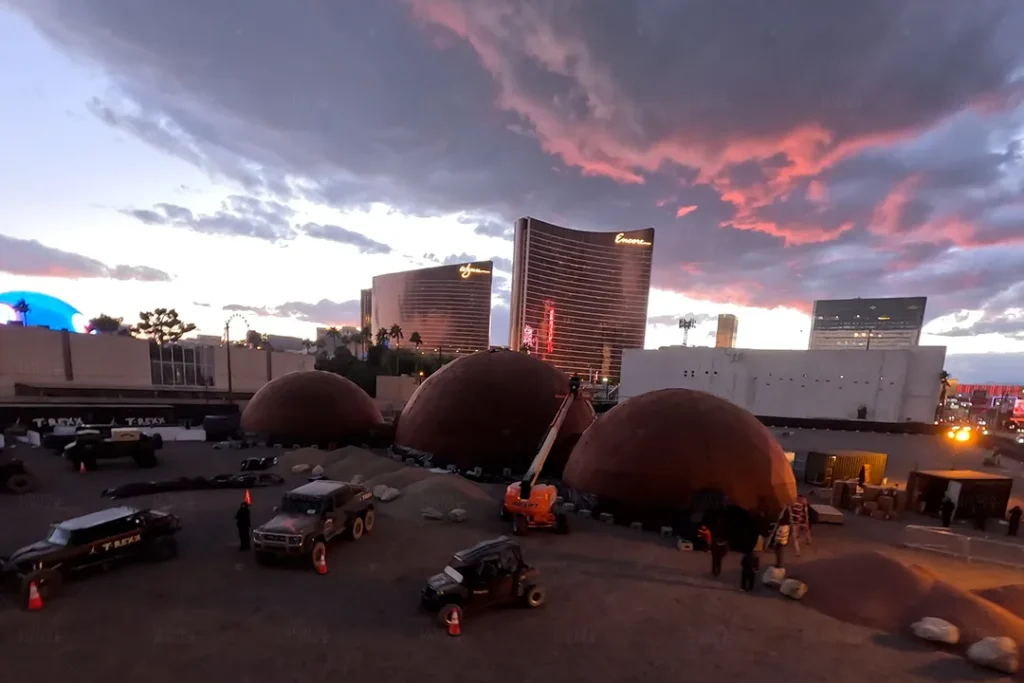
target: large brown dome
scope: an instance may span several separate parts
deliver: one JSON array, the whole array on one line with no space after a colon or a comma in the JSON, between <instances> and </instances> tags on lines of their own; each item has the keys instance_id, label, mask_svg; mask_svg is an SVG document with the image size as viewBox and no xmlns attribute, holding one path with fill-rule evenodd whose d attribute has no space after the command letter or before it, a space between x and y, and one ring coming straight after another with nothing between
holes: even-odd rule
<instances>
[{"instance_id":1,"label":"large brown dome","mask_svg":"<svg viewBox=\"0 0 1024 683\"><path fill-rule=\"evenodd\" d=\"M775 515L796 499L796 483L789 462L774 436L748 411L708 393L683 389L665 389L630 398L606 413L582 436L571 455L563 478L577 490L624 503L663 508L682 508L690 506L693 494L714 491L722 492L732 503L747 510Z\"/></svg>"},{"instance_id":2,"label":"large brown dome","mask_svg":"<svg viewBox=\"0 0 1024 683\"><path fill-rule=\"evenodd\" d=\"M315 370L288 373L265 384L246 405L241 420L242 429L274 440L305 444L344 443L363 435L383 422L381 415L372 398L353 382L337 374Z\"/></svg>"},{"instance_id":3,"label":"large brown dome","mask_svg":"<svg viewBox=\"0 0 1024 683\"><path fill-rule=\"evenodd\" d=\"M488 472L499 473L507 467L517 474L525 472L536 453L546 428L553 419L569 386L569 378L554 367L528 355L510 351L484 351L460 358L445 366L422 383L402 411L395 438L395 445L433 454L436 464L453 464L464 470L479 466ZM577 401L571 409L543 472L557 475L564 466L569 453L579 436L596 418L590 402Z\"/></svg>"}]
</instances>

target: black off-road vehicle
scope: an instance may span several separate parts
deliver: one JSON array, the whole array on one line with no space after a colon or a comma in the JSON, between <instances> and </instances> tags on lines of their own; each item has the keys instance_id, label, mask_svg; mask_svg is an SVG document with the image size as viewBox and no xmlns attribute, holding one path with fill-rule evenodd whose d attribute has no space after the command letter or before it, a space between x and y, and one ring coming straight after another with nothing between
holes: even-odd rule
<instances>
[{"instance_id":1,"label":"black off-road vehicle","mask_svg":"<svg viewBox=\"0 0 1024 683\"><path fill-rule=\"evenodd\" d=\"M257 561L264 564L281 557L307 557L315 567L325 555L327 542L342 536L355 540L372 531L375 524L375 510L372 492L360 485L328 480L318 480L306 484L284 494L279 508L275 508L276 515L252 532L254 553Z\"/></svg>"},{"instance_id":2,"label":"black off-road vehicle","mask_svg":"<svg viewBox=\"0 0 1024 683\"><path fill-rule=\"evenodd\" d=\"M86 569L106 568L124 561L140 558L162 561L174 558L177 554L177 543L174 535L182 528L178 517L165 512L121 506L107 509L55 524L50 529L46 539L21 548L9 556L0 560L0 574L4 579L18 583L24 599L27 595L30 584L34 582L44 600L57 595L65 579Z\"/></svg>"},{"instance_id":3,"label":"black off-road vehicle","mask_svg":"<svg viewBox=\"0 0 1024 683\"><path fill-rule=\"evenodd\" d=\"M456 612L461 623L465 611L474 612L493 607L516 605L532 608L543 606L547 595L539 580L539 571L524 562L519 544L502 535L456 553L448 566L440 573L428 579L421 593L421 606L428 611L436 614L440 626L447 626Z\"/></svg>"},{"instance_id":4,"label":"black off-road vehicle","mask_svg":"<svg viewBox=\"0 0 1024 683\"><path fill-rule=\"evenodd\" d=\"M83 464L86 470L91 471L96 469L98 459L132 458L140 468L149 468L157 465L156 451L162 446L162 438L158 440L134 428L114 428L107 437L99 430L85 430L77 432L75 440L65 446L63 456L70 462L73 469L78 471Z\"/></svg>"}]
</instances>

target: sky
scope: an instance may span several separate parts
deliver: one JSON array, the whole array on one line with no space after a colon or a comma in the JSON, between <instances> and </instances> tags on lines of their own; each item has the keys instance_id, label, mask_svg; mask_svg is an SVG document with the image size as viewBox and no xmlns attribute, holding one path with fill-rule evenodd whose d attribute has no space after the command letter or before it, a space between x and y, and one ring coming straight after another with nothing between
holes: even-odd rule
<instances>
[{"instance_id":1,"label":"sky","mask_svg":"<svg viewBox=\"0 0 1024 683\"><path fill-rule=\"evenodd\" d=\"M1016 0L634 0L335 0L0 0L0 290L35 289L66 299L89 317L102 313L136 321L139 311L172 306L203 333L218 334L234 311L260 332L313 338L315 326L356 324L359 292L375 275L443 263L494 259L492 343L507 344L512 225L524 214L581 230L657 229L646 346L681 344L680 316L699 320L689 342L710 345L717 313L739 316L739 347L806 349L813 299L903 295L929 297L923 344L947 346L947 369L962 382L1024 383L1024 41L1024 5Z\"/></svg>"}]
</instances>

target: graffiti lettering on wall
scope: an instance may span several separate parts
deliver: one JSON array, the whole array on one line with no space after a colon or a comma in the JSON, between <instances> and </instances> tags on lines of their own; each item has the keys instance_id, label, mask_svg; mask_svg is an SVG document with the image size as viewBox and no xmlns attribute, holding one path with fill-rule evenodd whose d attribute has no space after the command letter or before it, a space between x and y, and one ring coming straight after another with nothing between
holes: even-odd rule
<instances>
[{"instance_id":1,"label":"graffiti lettering on wall","mask_svg":"<svg viewBox=\"0 0 1024 683\"><path fill-rule=\"evenodd\" d=\"M58 418L33 418L31 421L37 429L45 427L80 427L87 424L83 418L79 417L60 417ZM131 427L141 427L162 426L167 424L165 417L129 417L124 419L124 425Z\"/></svg>"}]
</instances>

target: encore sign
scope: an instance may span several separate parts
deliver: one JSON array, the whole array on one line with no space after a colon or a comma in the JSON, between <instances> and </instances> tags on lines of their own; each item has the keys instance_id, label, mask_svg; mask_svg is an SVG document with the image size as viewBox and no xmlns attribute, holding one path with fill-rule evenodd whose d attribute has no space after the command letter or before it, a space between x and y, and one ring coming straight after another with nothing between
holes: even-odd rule
<instances>
[{"instance_id":1,"label":"encore sign","mask_svg":"<svg viewBox=\"0 0 1024 683\"><path fill-rule=\"evenodd\" d=\"M478 274L489 274L490 271L474 267L468 264L459 267L459 272L462 279L468 279L471 275Z\"/></svg>"},{"instance_id":2,"label":"encore sign","mask_svg":"<svg viewBox=\"0 0 1024 683\"><path fill-rule=\"evenodd\" d=\"M640 238L634 238L626 237L624 233L619 233L615 235L614 242L617 244L624 244L640 246L651 246L651 242Z\"/></svg>"}]
</instances>

